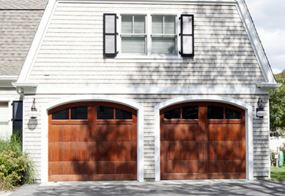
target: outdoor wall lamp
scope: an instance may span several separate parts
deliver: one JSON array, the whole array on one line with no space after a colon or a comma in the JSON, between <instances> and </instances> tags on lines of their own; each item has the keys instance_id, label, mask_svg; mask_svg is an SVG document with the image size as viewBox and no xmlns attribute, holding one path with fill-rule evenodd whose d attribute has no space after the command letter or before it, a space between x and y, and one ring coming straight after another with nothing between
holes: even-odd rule
<instances>
[{"instance_id":1,"label":"outdoor wall lamp","mask_svg":"<svg viewBox=\"0 0 285 196\"><path fill-rule=\"evenodd\" d=\"M28 128L31 130L35 130L38 124L37 115L36 101L34 97L33 102L31 107L30 118L28 122Z\"/></svg>"},{"instance_id":2,"label":"outdoor wall lamp","mask_svg":"<svg viewBox=\"0 0 285 196\"><path fill-rule=\"evenodd\" d=\"M36 112L37 110L35 102L36 104L36 102L34 97L33 102L33 103L31 107L31 112Z\"/></svg>"},{"instance_id":3,"label":"outdoor wall lamp","mask_svg":"<svg viewBox=\"0 0 285 196\"><path fill-rule=\"evenodd\" d=\"M35 118L33 119L37 118L37 117L36 113L37 115L36 101L34 97L33 102L31 108L31 118Z\"/></svg>"},{"instance_id":4,"label":"outdoor wall lamp","mask_svg":"<svg viewBox=\"0 0 285 196\"><path fill-rule=\"evenodd\" d=\"M266 115L265 108L264 110L266 102L260 98L259 97L257 104L256 113L256 117L263 119L262 118Z\"/></svg>"}]
</instances>

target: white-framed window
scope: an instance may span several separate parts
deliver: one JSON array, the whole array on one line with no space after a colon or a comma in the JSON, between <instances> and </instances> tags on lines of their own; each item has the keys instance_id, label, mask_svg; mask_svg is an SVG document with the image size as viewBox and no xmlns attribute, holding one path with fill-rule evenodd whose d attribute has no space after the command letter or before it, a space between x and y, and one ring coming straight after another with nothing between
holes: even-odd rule
<instances>
[{"instance_id":1,"label":"white-framed window","mask_svg":"<svg viewBox=\"0 0 285 196\"><path fill-rule=\"evenodd\" d=\"M152 22L151 45L151 53L154 54L173 55L177 55L177 42L176 21L176 15L153 15L151 16Z\"/></svg>"},{"instance_id":2,"label":"white-framed window","mask_svg":"<svg viewBox=\"0 0 285 196\"><path fill-rule=\"evenodd\" d=\"M124 54L141 54L143 55L147 53L147 49L146 36L147 38L146 29L146 15L121 15L121 52Z\"/></svg>"},{"instance_id":3,"label":"white-framed window","mask_svg":"<svg viewBox=\"0 0 285 196\"><path fill-rule=\"evenodd\" d=\"M116 58L118 53L120 57L126 58L145 57L163 57L177 58L176 57L190 58L194 57L194 15L188 14L178 14L172 13L168 14L148 13L147 14L141 13L135 14L123 13L117 14L112 14L104 14L104 42L103 44L104 58ZM118 19L118 25L116 24Z\"/></svg>"}]
</instances>

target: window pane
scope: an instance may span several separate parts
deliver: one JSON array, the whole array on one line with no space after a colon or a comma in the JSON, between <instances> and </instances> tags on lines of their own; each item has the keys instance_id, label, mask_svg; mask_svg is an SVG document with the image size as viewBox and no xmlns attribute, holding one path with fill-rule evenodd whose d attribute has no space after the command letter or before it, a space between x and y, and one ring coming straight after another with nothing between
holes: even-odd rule
<instances>
[{"instance_id":1,"label":"window pane","mask_svg":"<svg viewBox=\"0 0 285 196\"><path fill-rule=\"evenodd\" d=\"M97 119L114 119L114 109L112 107L102 106L98 106L96 110L97 110Z\"/></svg>"},{"instance_id":2,"label":"window pane","mask_svg":"<svg viewBox=\"0 0 285 196\"><path fill-rule=\"evenodd\" d=\"M186 107L182 108L182 118L185 119L198 119L198 106L188 106L190 107Z\"/></svg>"},{"instance_id":3,"label":"window pane","mask_svg":"<svg viewBox=\"0 0 285 196\"><path fill-rule=\"evenodd\" d=\"M132 32L132 16L128 15L123 15L122 18L122 33L126 33L131 34Z\"/></svg>"},{"instance_id":4,"label":"window pane","mask_svg":"<svg viewBox=\"0 0 285 196\"><path fill-rule=\"evenodd\" d=\"M21 101L14 101L13 104L13 120L22 120L23 118L23 102Z\"/></svg>"},{"instance_id":5,"label":"window pane","mask_svg":"<svg viewBox=\"0 0 285 196\"><path fill-rule=\"evenodd\" d=\"M143 37L123 37L122 40L122 53L133 53L144 54L145 52L145 38Z\"/></svg>"},{"instance_id":6,"label":"window pane","mask_svg":"<svg viewBox=\"0 0 285 196\"><path fill-rule=\"evenodd\" d=\"M86 106L82 107L79 107L71 108L71 119L88 119L88 111Z\"/></svg>"},{"instance_id":7,"label":"window pane","mask_svg":"<svg viewBox=\"0 0 285 196\"><path fill-rule=\"evenodd\" d=\"M208 109L208 119L224 119L224 108L219 106L209 106Z\"/></svg>"},{"instance_id":8,"label":"window pane","mask_svg":"<svg viewBox=\"0 0 285 196\"><path fill-rule=\"evenodd\" d=\"M57 120L65 120L69 119L69 109L64 109L66 110L57 111L59 112L54 112L52 115L52 119Z\"/></svg>"},{"instance_id":9,"label":"window pane","mask_svg":"<svg viewBox=\"0 0 285 196\"><path fill-rule=\"evenodd\" d=\"M180 119L180 108L172 110L171 110L164 113L164 118L167 119Z\"/></svg>"},{"instance_id":10,"label":"window pane","mask_svg":"<svg viewBox=\"0 0 285 196\"><path fill-rule=\"evenodd\" d=\"M145 32L145 16L134 16L134 33L139 33L144 34Z\"/></svg>"},{"instance_id":11,"label":"window pane","mask_svg":"<svg viewBox=\"0 0 285 196\"><path fill-rule=\"evenodd\" d=\"M115 33L115 19L116 21L115 15L105 15L105 33Z\"/></svg>"},{"instance_id":12,"label":"window pane","mask_svg":"<svg viewBox=\"0 0 285 196\"><path fill-rule=\"evenodd\" d=\"M192 23L193 21L191 16L183 16L183 34L191 34L193 33L192 28Z\"/></svg>"},{"instance_id":13,"label":"window pane","mask_svg":"<svg viewBox=\"0 0 285 196\"><path fill-rule=\"evenodd\" d=\"M163 34L163 16L159 16L155 15L153 16L152 17L152 33L155 34Z\"/></svg>"},{"instance_id":14,"label":"window pane","mask_svg":"<svg viewBox=\"0 0 285 196\"><path fill-rule=\"evenodd\" d=\"M122 119L123 120L128 119L132 119L132 112L129 112L125 110L120 109L116 109L116 119Z\"/></svg>"},{"instance_id":15,"label":"window pane","mask_svg":"<svg viewBox=\"0 0 285 196\"><path fill-rule=\"evenodd\" d=\"M162 38L153 37L152 40L152 53L155 54L176 54L176 49L175 38Z\"/></svg>"},{"instance_id":16,"label":"window pane","mask_svg":"<svg viewBox=\"0 0 285 196\"><path fill-rule=\"evenodd\" d=\"M226 108L226 119L241 119L241 112L239 111L234 110Z\"/></svg>"},{"instance_id":17,"label":"window pane","mask_svg":"<svg viewBox=\"0 0 285 196\"><path fill-rule=\"evenodd\" d=\"M115 36L113 35L106 35L105 38L105 53L109 54L113 54L116 53L115 48Z\"/></svg>"},{"instance_id":18,"label":"window pane","mask_svg":"<svg viewBox=\"0 0 285 196\"><path fill-rule=\"evenodd\" d=\"M192 54L193 52L193 43L192 36L182 36L183 46L183 53L186 54Z\"/></svg>"},{"instance_id":19,"label":"window pane","mask_svg":"<svg viewBox=\"0 0 285 196\"><path fill-rule=\"evenodd\" d=\"M175 34L176 30L175 32L175 16L165 16L165 28L164 30L165 34Z\"/></svg>"}]
</instances>

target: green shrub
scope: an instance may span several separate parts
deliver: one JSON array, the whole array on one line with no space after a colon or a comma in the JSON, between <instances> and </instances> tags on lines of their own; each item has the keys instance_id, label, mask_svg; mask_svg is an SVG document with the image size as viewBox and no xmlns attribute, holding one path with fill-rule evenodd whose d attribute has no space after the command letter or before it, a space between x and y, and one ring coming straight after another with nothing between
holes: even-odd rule
<instances>
[{"instance_id":1,"label":"green shrub","mask_svg":"<svg viewBox=\"0 0 285 196\"><path fill-rule=\"evenodd\" d=\"M32 163L25 154L22 153L21 148L21 144L17 138L13 136L10 140L6 141L4 141L0 140L0 188L5 190L12 189L17 186L24 185L22 184L28 183L32 183L33 181L33 168Z\"/></svg>"}]
</instances>

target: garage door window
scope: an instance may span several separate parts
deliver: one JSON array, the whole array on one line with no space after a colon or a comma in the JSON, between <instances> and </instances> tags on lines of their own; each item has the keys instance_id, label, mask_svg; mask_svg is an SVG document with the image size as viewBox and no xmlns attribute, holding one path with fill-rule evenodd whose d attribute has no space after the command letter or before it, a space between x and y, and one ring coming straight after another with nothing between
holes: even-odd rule
<instances>
[{"instance_id":1,"label":"garage door window","mask_svg":"<svg viewBox=\"0 0 285 196\"><path fill-rule=\"evenodd\" d=\"M230 108L219 106L208 106L208 119L219 119L236 120L241 119L241 111L240 111Z\"/></svg>"},{"instance_id":2,"label":"garage door window","mask_svg":"<svg viewBox=\"0 0 285 196\"><path fill-rule=\"evenodd\" d=\"M185 107L173 109L165 112L164 114L164 118L167 119L171 120L172 119L183 119L185 120L198 119L198 106L185 106Z\"/></svg>"},{"instance_id":3,"label":"garage door window","mask_svg":"<svg viewBox=\"0 0 285 196\"><path fill-rule=\"evenodd\" d=\"M120 109L116 109L116 119L123 120L132 119L132 113L125 110Z\"/></svg>"},{"instance_id":4,"label":"garage door window","mask_svg":"<svg viewBox=\"0 0 285 196\"><path fill-rule=\"evenodd\" d=\"M98 106L97 109L97 119L107 120L110 119L114 119L114 109L112 107L102 106Z\"/></svg>"},{"instance_id":5,"label":"garage door window","mask_svg":"<svg viewBox=\"0 0 285 196\"><path fill-rule=\"evenodd\" d=\"M185 119L198 119L198 106L193 106L195 107L186 107L182 108L182 118Z\"/></svg>"},{"instance_id":6,"label":"garage door window","mask_svg":"<svg viewBox=\"0 0 285 196\"><path fill-rule=\"evenodd\" d=\"M68 120L69 118L69 110L67 109L63 109L65 110L58 111L53 113L52 115L52 119L55 120Z\"/></svg>"},{"instance_id":7,"label":"garage door window","mask_svg":"<svg viewBox=\"0 0 285 196\"><path fill-rule=\"evenodd\" d=\"M180 119L180 111L181 113L180 109L179 107L179 109L175 109L168 111L164 113L164 118L167 119Z\"/></svg>"},{"instance_id":8,"label":"garage door window","mask_svg":"<svg viewBox=\"0 0 285 196\"><path fill-rule=\"evenodd\" d=\"M102 106L98 106L96 110L97 110L97 119L102 120L127 120L132 119L132 112L127 111L122 109L112 108L114 107Z\"/></svg>"},{"instance_id":9,"label":"garage door window","mask_svg":"<svg viewBox=\"0 0 285 196\"><path fill-rule=\"evenodd\" d=\"M87 120L88 118L88 110L87 106L79 106L81 107L76 107L68 108L58 111L52 113L52 119L55 120Z\"/></svg>"},{"instance_id":10,"label":"garage door window","mask_svg":"<svg viewBox=\"0 0 285 196\"><path fill-rule=\"evenodd\" d=\"M77 107L71 108L71 119L76 120L84 120L88 119L88 110L86 106L82 107Z\"/></svg>"},{"instance_id":11,"label":"garage door window","mask_svg":"<svg viewBox=\"0 0 285 196\"><path fill-rule=\"evenodd\" d=\"M232 109L226 108L225 113L226 119L241 119L241 113L242 112L238 111Z\"/></svg>"},{"instance_id":12,"label":"garage door window","mask_svg":"<svg viewBox=\"0 0 285 196\"><path fill-rule=\"evenodd\" d=\"M208 109L208 119L224 119L224 108L219 106L209 106Z\"/></svg>"}]
</instances>

